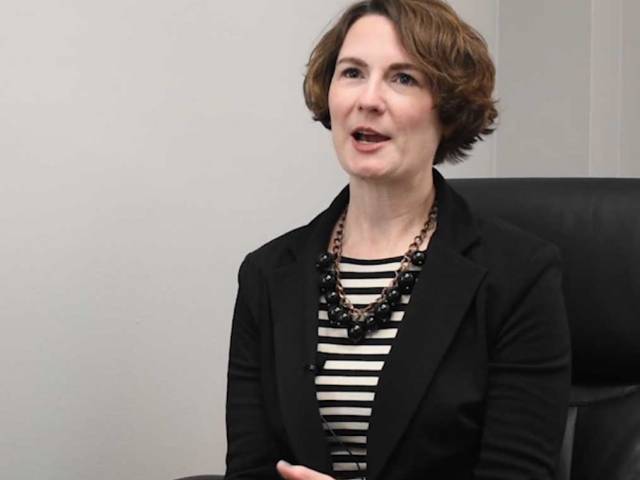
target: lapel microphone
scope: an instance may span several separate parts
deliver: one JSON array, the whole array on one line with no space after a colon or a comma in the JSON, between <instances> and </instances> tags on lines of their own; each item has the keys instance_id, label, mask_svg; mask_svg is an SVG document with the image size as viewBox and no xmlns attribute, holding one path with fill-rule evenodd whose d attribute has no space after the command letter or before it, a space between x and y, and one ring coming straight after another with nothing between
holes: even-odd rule
<instances>
[{"instance_id":1,"label":"lapel microphone","mask_svg":"<svg viewBox=\"0 0 640 480\"><path fill-rule=\"evenodd\" d=\"M316 352L316 357L313 363L309 363L304 365L304 370L310 372L314 373L316 375L320 374L324 368L325 364L327 360L328 354L320 352Z\"/></svg>"}]
</instances>

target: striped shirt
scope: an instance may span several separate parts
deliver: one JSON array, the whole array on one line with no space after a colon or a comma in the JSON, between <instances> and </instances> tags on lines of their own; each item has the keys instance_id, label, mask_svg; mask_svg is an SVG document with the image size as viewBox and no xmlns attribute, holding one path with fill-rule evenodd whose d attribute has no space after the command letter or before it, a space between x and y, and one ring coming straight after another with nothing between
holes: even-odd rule
<instances>
[{"instance_id":1,"label":"striped shirt","mask_svg":"<svg viewBox=\"0 0 640 480\"><path fill-rule=\"evenodd\" d=\"M317 397L333 464L334 476L337 480L366 478L367 462L367 435L372 408L379 377L403 317L410 295L403 295L400 302L393 310L390 322L385 326L367 335L361 344L353 345L347 336L346 328L333 328L328 325L327 305L322 294L319 301L318 352L326 358L325 366L315 379ZM346 295L356 308L361 308L376 300L384 288L389 285L400 265L401 257L371 260L364 260L342 257L339 265L341 281ZM420 267L411 266L410 270L419 271Z\"/></svg>"}]
</instances>

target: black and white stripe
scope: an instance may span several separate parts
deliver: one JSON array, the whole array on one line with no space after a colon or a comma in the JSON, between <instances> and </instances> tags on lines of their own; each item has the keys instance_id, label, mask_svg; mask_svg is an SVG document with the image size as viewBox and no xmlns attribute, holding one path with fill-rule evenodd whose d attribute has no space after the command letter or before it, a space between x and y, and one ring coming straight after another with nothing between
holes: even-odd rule
<instances>
[{"instance_id":1,"label":"black and white stripe","mask_svg":"<svg viewBox=\"0 0 640 480\"><path fill-rule=\"evenodd\" d=\"M403 295L400 304L395 307L389 324L367 335L362 344L353 345L348 338L345 328L331 328L328 323L326 303L321 295L319 305L318 350L326 359L324 367L315 380L317 395L321 414L326 421L324 427L330 447L335 478L339 480L366 478L367 432L379 376L403 317L410 295ZM358 308L364 307L378 298L383 288L389 285L400 265L401 257L372 260L364 260L342 257L340 267L341 282L350 301ZM411 266L411 270L419 271L419 267Z\"/></svg>"}]
</instances>

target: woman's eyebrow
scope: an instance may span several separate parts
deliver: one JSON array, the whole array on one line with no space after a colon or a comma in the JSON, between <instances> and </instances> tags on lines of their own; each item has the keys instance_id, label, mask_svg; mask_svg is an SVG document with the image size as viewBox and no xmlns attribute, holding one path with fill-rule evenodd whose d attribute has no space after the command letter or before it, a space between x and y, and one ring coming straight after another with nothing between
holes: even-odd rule
<instances>
[{"instance_id":1,"label":"woman's eyebrow","mask_svg":"<svg viewBox=\"0 0 640 480\"><path fill-rule=\"evenodd\" d=\"M366 62L356 57L343 57L337 61L336 65L338 65L342 63L349 63L354 64L360 66L367 66Z\"/></svg>"},{"instance_id":2,"label":"woman's eyebrow","mask_svg":"<svg viewBox=\"0 0 640 480\"><path fill-rule=\"evenodd\" d=\"M400 63L394 63L389 66L388 70L394 71L401 70L409 70L420 71L414 64L406 62L402 62ZM348 63L357 65L362 67L366 67L367 63L361 59L357 57L343 57L337 61L336 65L344 63Z\"/></svg>"},{"instance_id":3,"label":"woman's eyebrow","mask_svg":"<svg viewBox=\"0 0 640 480\"><path fill-rule=\"evenodd\" d=\"M420 71L417 66L411 63L405 63L396 63L392 64L389 68L389 70L409 70Z\"/></svg>"}]
</instances>

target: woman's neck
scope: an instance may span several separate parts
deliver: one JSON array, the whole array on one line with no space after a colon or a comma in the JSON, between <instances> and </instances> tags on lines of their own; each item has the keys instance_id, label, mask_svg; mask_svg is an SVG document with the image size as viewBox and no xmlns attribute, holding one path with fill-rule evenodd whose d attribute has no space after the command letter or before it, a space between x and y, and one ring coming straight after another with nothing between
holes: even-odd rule
<instances>
[{"instance_id":1,"label":"woman's neck","mask_svg":"<svg viewBox=\"0 0 640 480\"><path fill-rule=\"evenodd\" d=\"M353 177L350 182L350 198L344 231L342 254L347 257L362 258L387 258L404 254L426 221L435 196L432 173L430 169L423 175L412 179L411 183L375 183ZM427 248L428 236L419 248Z\"/></svg>"}]
</instances>

